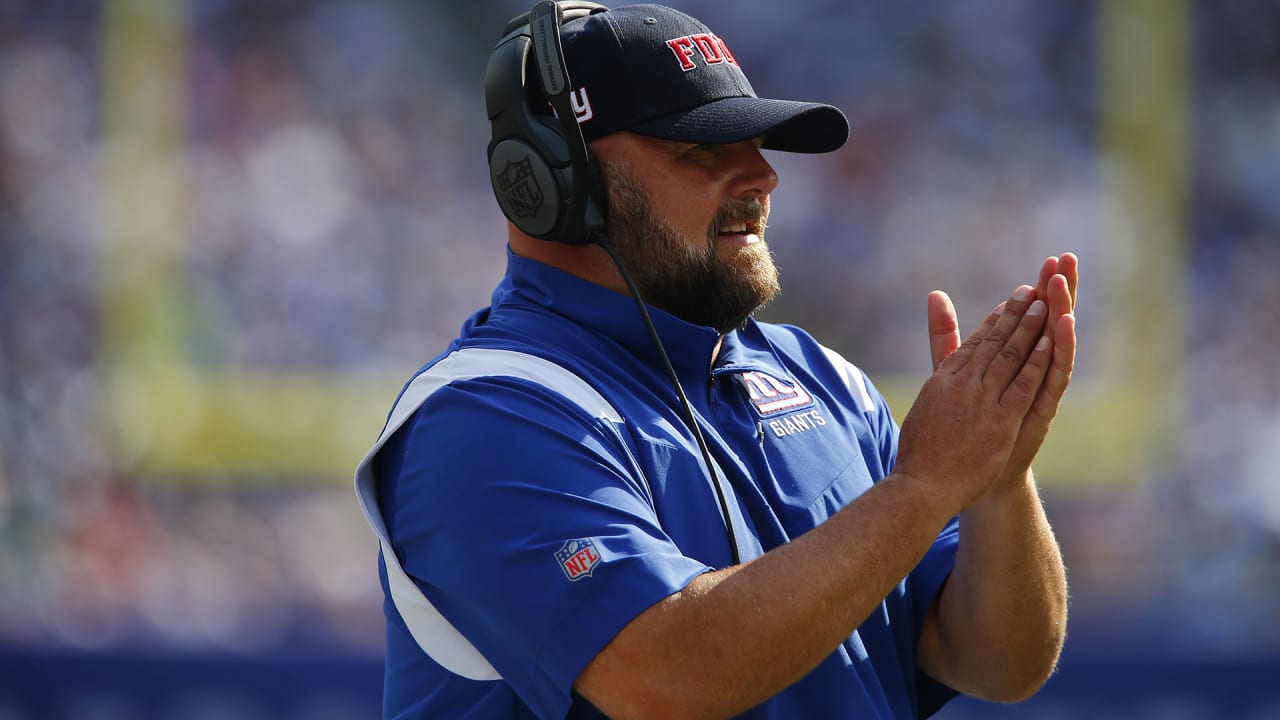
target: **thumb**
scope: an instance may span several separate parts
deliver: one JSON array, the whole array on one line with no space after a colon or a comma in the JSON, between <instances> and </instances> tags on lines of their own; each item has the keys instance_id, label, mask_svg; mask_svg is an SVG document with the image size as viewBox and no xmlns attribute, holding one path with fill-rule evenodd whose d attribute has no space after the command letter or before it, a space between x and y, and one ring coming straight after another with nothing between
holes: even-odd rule
<instances>
[{"instance_id":1,"label":"thumb","mask_svg":"<svg viewBox=\"0 0 1280 720\"><path fill-rule=\"evenodd\" d=\"M960 346L958 319L952 302L947 294L941 291L934 291L929 294L927 304L928 328L933 368L936 370L943 360Z\"/></svg>"}]
</instances>

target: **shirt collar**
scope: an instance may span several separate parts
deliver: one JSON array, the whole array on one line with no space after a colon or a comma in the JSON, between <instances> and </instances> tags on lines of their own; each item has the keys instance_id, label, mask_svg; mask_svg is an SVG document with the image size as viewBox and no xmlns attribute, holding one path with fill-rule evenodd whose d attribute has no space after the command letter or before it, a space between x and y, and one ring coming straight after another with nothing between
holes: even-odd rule
<instances>
[{"instance_id":1,"label":"shirt collar","mask_svg":"<svg viewBox=\"0 0 1280 720\"><path fill-rule=\"evenodd\" d=\"M777 378L790 378L790 373L785 367L773 345L763 332L761 324L754 319L749 319L743 328L725 336L713 371L714 375L752 371L761 372Z\"/></svg>"},{"instance_id":2,"label":"shirt collar","mask_svg":"<svg viewBox=\"0 0 1280 720\"><path fill-rule=\"evenodd\" d=\"M508 247L508 267L506 275L494 292L492 302L494 310L505 304L535 304L611 338L636 355L656 363L660 362L657 350L632 298L535 260L514 254ZM714 328L690 324L649 304L648 312L674 367L681 373L706 373L710 368L712 353L720 336ZM736 332L725 337L727 343Z\"/></svg>"}]
</instances>

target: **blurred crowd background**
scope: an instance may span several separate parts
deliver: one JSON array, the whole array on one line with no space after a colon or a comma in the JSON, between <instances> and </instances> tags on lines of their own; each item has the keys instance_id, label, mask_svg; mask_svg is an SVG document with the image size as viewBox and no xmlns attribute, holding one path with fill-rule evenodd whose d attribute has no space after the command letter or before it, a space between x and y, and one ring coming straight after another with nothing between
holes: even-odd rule
<instances>
[{"instance_id":1,"label":"blurred crowd background","mask_svg":"<svg viewBox=\"0 0 1280 720\"><path fill-rule=\"evenodd\" d=\"M403 380L447 343L502 275L506 229L486 180L482 69L501 24L528 7L517 0L470 3L407 0L0 0L0 718L261 717L376 717L383 635L374 543L357 510L348 477ZM1073 595L1072 626L1062 673L1039 698L1006 717L1280 718L1280 692L1262 681L1280 675L1280 223L1280 3L1275 0L994 0L725 2L670 0L724 37L762 95L833 102L850 116L851 142L832 156L770 156L781 177L769 234L785 290L764 316L803 325L868 371L904 414L929 365L923 299L935 287L950 292L968 326L1057 251L1082 257L1080 369L1039 476L1068 561ZM995 709L958 703L942 717L988 717Z\"/></svg>"}]
</instances>

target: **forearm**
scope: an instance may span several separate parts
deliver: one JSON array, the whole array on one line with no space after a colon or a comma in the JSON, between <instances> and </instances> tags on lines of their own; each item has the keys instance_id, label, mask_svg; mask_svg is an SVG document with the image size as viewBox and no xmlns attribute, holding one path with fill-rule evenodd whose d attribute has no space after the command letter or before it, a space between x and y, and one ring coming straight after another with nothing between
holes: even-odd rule
<instances>
[{"instance_id":1,"label":"forearm","mask_svg":"<svg viewBox=\"0 0 1280 720\"><path fill-rule=\"evenodd\" d=\"M1029 478L1029 497L992 486L1007 464L1015 441L1053 359L1042 337L1044 306L1025 285L1008 300L992 326L974 335L940 362L903 421L893 473L815 529L743 566L705 575L637 616L590 662L578 678L574 688L612 717L718 717L740 713L767 699L807 673L855 629L922 558L948 519L963 508L970 521L967 552L952 578L954 600L946 600L941 623L935 615L928 646L934 654L923 666L941 680L991 696L975 679L987 678L986 661L960 645L978 637L996 646L1024 642L1024 633L1001 628L1002 614L1016 610L1018 628L1053 624L1052 611L1023 611L1005 593L1043 595L1053 582L1027 579L1051 548L1061 590L1061 563ZM1008 567L1018 578L999 578L993 590L980 582ZM965 673L964 663L979 657L978 673ZM1027 546L1016 552L999 547L1000 542ZM1025 651L1001 652L1020 663Z\"/></svg>"},{"instance_id":2,"label":"forearm","mask_svg":"<svg viewBox=\"0 0 1280 720\"><path fill-rule=\"evenodd\" d=\"M767 699L809 672L855 629L920 560L955 509L946 506L927 483L891 475L819 527L749 563L703 575L683 590L641 614L582 672L575 688L612 717L710 717L737 714Z\"/></svg>"},{"instance_id":3,"label":"forearm","mask_svg":"<svg viewBox=\"0 0 1280 720\"><path fill-rule=\"evenodd\" d=\"M966 694L997 701L1018 701L1033 694L1053 671L1065 637L1067 598L1065 571L1058 546L1040 502L1030 471L1022 478L999 486L961 515L961 535L955 566L936 604L934 613L921 633L920 666L933 677Z\"/></svg>"}]
</instances>

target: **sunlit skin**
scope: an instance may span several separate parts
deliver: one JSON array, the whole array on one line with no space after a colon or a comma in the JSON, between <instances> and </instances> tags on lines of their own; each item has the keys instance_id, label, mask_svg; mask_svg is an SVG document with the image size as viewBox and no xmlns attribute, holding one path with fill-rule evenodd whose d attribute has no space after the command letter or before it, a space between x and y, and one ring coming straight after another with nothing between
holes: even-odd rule
<instances>
[{"instance_id":1,"label":"sunlit skin","mask_svg":"<svg viewBox=\"0 0 1280 720\"><path fill-rule=\"evenodd\" d=\"M683 319L725 332L741 325L749 315L777 293L777 274L765 238L770 196L779 179L760 151L760 138L726 145L696 145L619 132L590 143L592 152L603 171L609 202L607 235L635 279L646 301ZM596 247L572 247L526 238L516 231L512 236L512 250L567 270L618 292L626 292L625 284L604 251Z\"/></svg>"},{"instance_id":2,"label":"sunlit skin","mask_svg":"<svg viewBox=\"0 0 1280 720\"><path fill-rule=\"evenodd\" d=\"M968 695L1001 702L1024 699L1041 686L1054 669L1066 630L1066 582L1061 556L1041 506L1030 467L1069 382L1075 358L1074 300L1078 283L1078 260L1069 253L1045 259L1035 283L1021 286L962 343L955 309L944 293L932 292L926 305L928 345L935 369L904 419L894 471L817 528L750 561L705 573L636 617L606 645L578 676L574 689L611 717L717 717L737 715L780 691L811 670L872 613L886 594L918 563L950 516L961 515L961 538L953 571L924 619L917 650L917 665L931 676ZM612 215L610 232L656 304L686 319L696 314L674 291L667 297L664 282L677 289L707 275L756 295L733 300L712 324L725 331L773 294L776 275L763 235L770 195L779 180L754 141L711 147L660 141L623 132L593 142L591 148L603 169L611 199L641 199L647 206ZM532 239L511 227L512 251L545 262L621 293L627 290L605 252L596 246L572 246ZM717 212L730 207L729 223L717 225ZM740 211L758 202L756 217Z\"/></svg>"},{"instance_id":3,"label":"sunlit skin","mask_svg":"<svg viewBox=\"0 0 1280 720\"><path fill-rule=\"evenodd\" d=\"M721 206L700 239L689 237L655 212L637 178L636 172L623 161L612 161L606 166L609 212L606 234L632 275L645 301L690 323L713 327L723 333L741 326L750 314L770 300L778 290L778 274L763 238L768 209L768 198L731 198Z\"/></svg>"}]
</instances>

